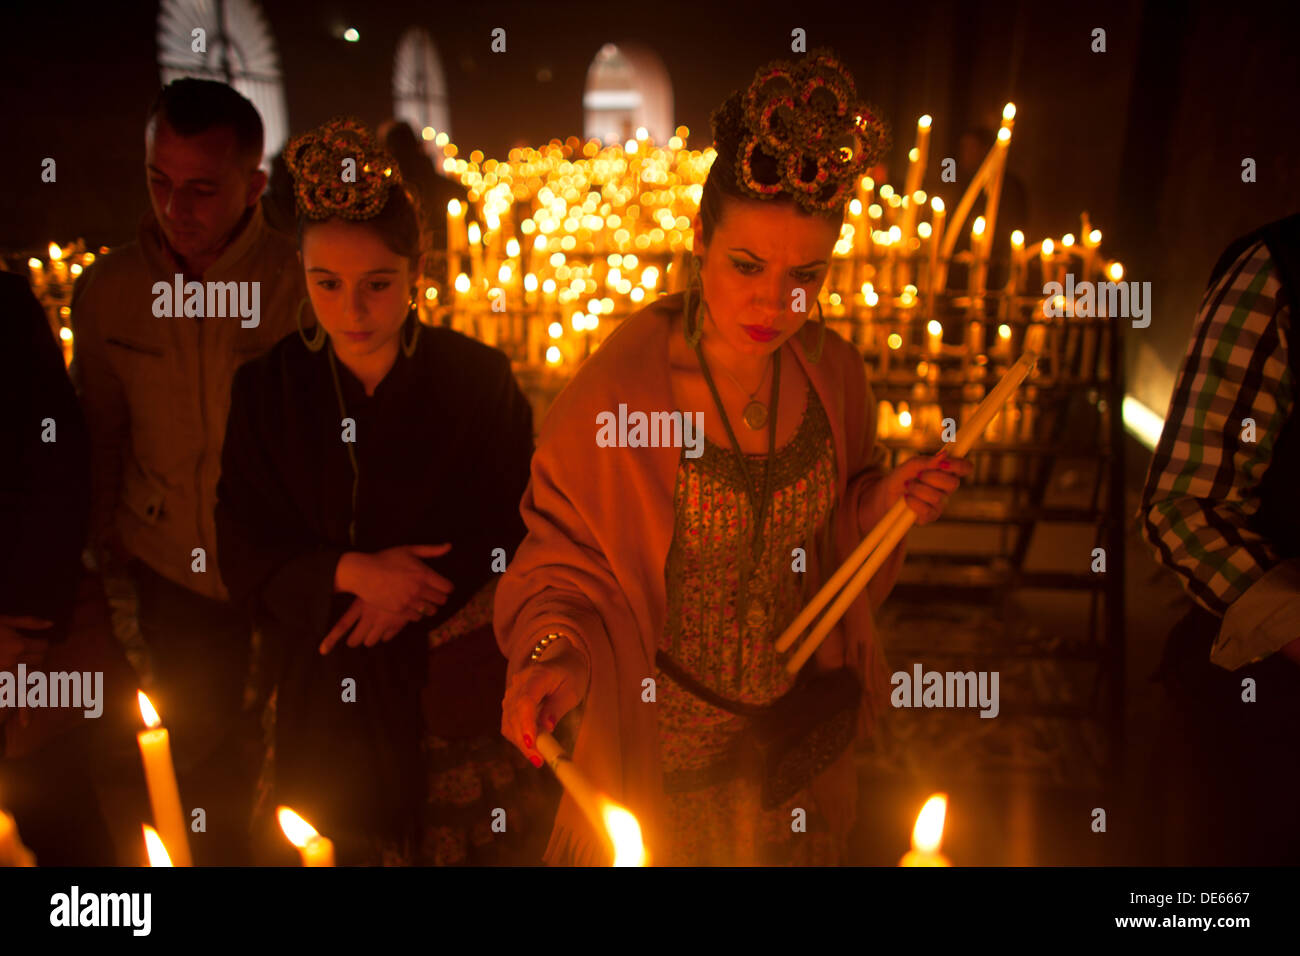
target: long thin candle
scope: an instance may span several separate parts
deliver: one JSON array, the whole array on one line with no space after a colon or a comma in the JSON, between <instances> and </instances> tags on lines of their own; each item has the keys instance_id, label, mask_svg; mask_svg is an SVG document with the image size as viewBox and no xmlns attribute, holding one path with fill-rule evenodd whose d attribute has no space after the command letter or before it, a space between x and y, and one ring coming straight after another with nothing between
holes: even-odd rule
<instances>
[{"instance_id":1,"label":"long thin candle","mask_svg":"<svg viewBox=\"0 0 1300 956\"><path fill-rule=\"evenodd\" d=\"M874 539L877 543L866 560L811 632L805 642L787 663L787 672L796 673L811 656L915 521L915 513L901 497L864 542ZM943 453L951 457L963 457L1032 369L1037 359L1036 353L1027 351L1007 372L997 386L985 397L969 422L960 429L950 451L946 447ZM815 598L813 603L826 601L825 592L838 580L842 581L845 568L852 568L854 559L864 548L861 544ZM778 641L778 650L788 647L798 634L791 627ZM796 622L806 617L802 612Z\"/></svg>"},{"instance_id":2,"label":"long thin candle","mask_svg":"<svg viewBox=\"0 0 1300 956\"><path fill-rule=\"evenodd\" d=\"M168 733L145 694L141 690L138 695L141 712L148 729L137 733L155 825L175 866L180 867L192 866L187 830L175 775Z\"/></svg>"}]
</instances>

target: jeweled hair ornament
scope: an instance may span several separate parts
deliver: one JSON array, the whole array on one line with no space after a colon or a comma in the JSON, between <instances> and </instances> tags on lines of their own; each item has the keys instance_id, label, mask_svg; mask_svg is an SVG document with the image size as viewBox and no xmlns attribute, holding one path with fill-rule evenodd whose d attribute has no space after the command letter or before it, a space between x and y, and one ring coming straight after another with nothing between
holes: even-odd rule
<instances>
[{"instance_id":1,"label":"jeweled hair ornament","mask_svg":"<svg viewBox=\"0 0 1300 956\"><path fill-rule=\"evenodd\" d=\"M361 122L351 118L336 118L313 130L293 138L284 151L284 160L293 178L298 213L309 219L320 220L335 218L362 220L376 217L386 205L391 187L402 182L400 170L395 159L379 145ZM350 169L355 175L355 181L344 180L344 173ZM352 167L344 162L348 159L354 160Z\"/></svg>"},{"instance_id":2,"label":"jeweled hair ornament","mask_svg":"<svg viewBox=\"0 0 1300 956\"><path fill-rule=\"evenodd\" d=\"M808 213L840 210L852 195L856 180L878 160L888 146L889 132L875 108L857 98L853 76L832 52L824 48L812 51L801 61L775 61L759 69L746 91L733 93L711 116L715 142L736 141L736 180L741 189L759 200L786 192ZM753 161L760 152L774 160L777 179L761 179Z\"/></svg>"}]
</instances>

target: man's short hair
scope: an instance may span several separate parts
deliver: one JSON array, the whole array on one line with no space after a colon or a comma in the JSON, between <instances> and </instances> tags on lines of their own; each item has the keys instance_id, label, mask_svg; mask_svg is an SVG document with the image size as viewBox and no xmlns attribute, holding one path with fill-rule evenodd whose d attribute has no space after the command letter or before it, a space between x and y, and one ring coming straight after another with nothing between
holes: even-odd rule
<instances>
[{"instance_id":1,"label":"man's short hair","mask_svg":"<svg viewBox=\"0 0 1300 956\"><path fill-rule=\"evenodd\" d=\"M178 135L185 137L198 135L214 128L230 128L235 135L240 155L260 165L263 150L264 130L261 118L251 102L227 84L215 81L187 77L172 81L158 93L148 113L147 123L160 116Z\"/></svg>"}]
</instances>

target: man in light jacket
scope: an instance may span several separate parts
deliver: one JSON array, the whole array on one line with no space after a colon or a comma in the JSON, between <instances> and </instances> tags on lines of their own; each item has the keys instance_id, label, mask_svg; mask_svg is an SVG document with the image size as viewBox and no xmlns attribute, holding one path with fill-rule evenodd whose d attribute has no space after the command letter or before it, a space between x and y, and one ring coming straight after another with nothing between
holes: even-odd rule
<instances>
[{"instance_id":1,"label":"man in light jacket","mask_svg":"<svg viewBox=\"0 0 1300 956\"><path fill-rule=\"evenodd\" d=\"M92 447L91 544L106 571L124 567L137 585L139 630L149 649L154 679L151 698L170 729L187 822L205 818L205 829L190 833L196 862L239 863L245 855L255 760L255 717L242 711L251 640L251 624L231 606L218 570L214 521L215 494L234 372L295 329L295 313L306 293L292 240L267 228L258 201L268 179L261 168L264 126L251 103L224 83L186 78L162 89L148 114L145 139L146 167L152 210L141 223L136 241L115 249L88 268L75 289L72 314L76 352L72 371L85 409Z\"/></svg>"}]
</instances>

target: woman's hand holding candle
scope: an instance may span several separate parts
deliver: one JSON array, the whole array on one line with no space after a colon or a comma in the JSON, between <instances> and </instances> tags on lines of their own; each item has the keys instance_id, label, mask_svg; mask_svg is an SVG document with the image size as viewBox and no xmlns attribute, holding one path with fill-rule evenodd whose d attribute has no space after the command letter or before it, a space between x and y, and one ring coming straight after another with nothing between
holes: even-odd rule
<instances>
[{"instance_id":1,"label":"woman's hand holding candle","mask_svg":"<svg viewBox=\"0 0 1300 956\"><path fill-rule=\"evenodd\" d=\"M925 525L938 519L946 506L948 499L959 487L961 478L968 477L974 472L973 463L963 458L954 458L941 451L938 455L913 458L893 469L878 482L872 492L863 498L859 518L860 527L870 530L900 498L905 498L910 509L916 513L916 525Z\"/></svg>"},{"instance_id":2,"label":"woman's hand holding candle","mask_svg":"<svg viewBox=\"0 0 1300 956\"><path fill-rule=\"evenodd\" d=\"M551 644L538 661L530 662L511 677L503 702L501 733L512 743L537 767L541 767L545 759L536 746L539 732L548 732L585 697L589 679L588 663L581 651L568 639L562 639Z\"/></svg>"}]
</instances>

